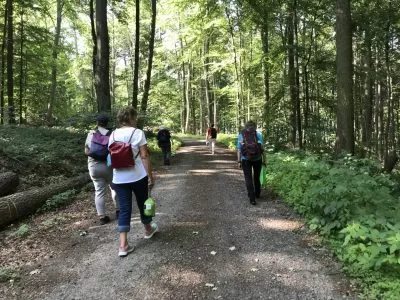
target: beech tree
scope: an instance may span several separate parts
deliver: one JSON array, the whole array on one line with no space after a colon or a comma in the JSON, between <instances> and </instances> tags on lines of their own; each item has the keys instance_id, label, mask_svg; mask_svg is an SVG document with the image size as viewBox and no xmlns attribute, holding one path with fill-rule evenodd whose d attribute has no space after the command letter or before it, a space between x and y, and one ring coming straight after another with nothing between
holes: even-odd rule
<instances>
[{"instance_id":1,"label":"beech tree","mask_svg":"<svg viewBox=\"0 0 400 300\"><path fill-rule=\"evenodd\" d=\"M354 114L353 91L352 47L352 26L350 6L350 0L337 0L336 5L336 40L337 58L336 62L337 66L337 140L337 147L339 152L343 151L349 153L354 154Z\"/></svg>"}]
</instances>

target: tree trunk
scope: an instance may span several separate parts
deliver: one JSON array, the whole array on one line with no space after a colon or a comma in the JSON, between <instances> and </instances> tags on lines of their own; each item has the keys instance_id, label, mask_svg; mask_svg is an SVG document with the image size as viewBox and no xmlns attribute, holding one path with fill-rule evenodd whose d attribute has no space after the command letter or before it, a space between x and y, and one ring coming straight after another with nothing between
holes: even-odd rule
<instances>
[{"instance_id":1,"label":"tree trunk","mask_svg":"<svg viewBox=\"0 0 400 300\"><path fill-rule=\"evenodd\" d=\"M269 37L268 18L268 14L264 20L261 30L261 38L263 54L262 64L263 74L263 88L264 92L263 119L265 126L265 128L268 132L270 124L270 113L269 115L270 107L269 80L270 74L268 57L269 59Z\"/></svg>"},{"instance_id":2,"label":"tree trunk","mask_svg":"<svg viewBox=\"0 0 400 300\"><path fill-rule=\"evenodd\" d=\"M39 188L36 188L0 198L0 228L33 213L44 204L47 199L52 196L61 193L70 189L82 186L90 181L90 177L86 172L86 174L52 185Z\"/></svg>"},{"instance_id":3,"label":"tree trunk","mask_svg":"<svg viewBox=\"0 0 400 300\"><path fill-rule=\"evenodd\" d=\"M208 125L212 124L211 119L211 108L210 104L209 83L208 76L209 70L209 66L208 68L209 60L208 56L209 46L209 39L210 38L206 37L203 46L204 51L203 52L203 62L204 78L205 76L204 83L206 104L207 124ZM202 118L201 121L203 121Z\"/></svg>"},{"instance_id":4,"label":"tree trunk","mask_svg":"<svg viewBox=\"0 0 400 300\"><path fill-rule=\"evenodd\" d=\"M352 91L353 93L353 81L352 77L353 73L352 62L352 26L350 6L350 0L337 0L336 5L336 30L337 66L337 139L337 149L338 153L343 152L354 154L354 105Z\"/></svg>"},{"instance_id":5,"label":"tree trunk","mask_svg":"<svg viewBox=\"0 0 400 300\"><path fill-rule=\"evenodd\" d=\"M7 0L6 4L7 10L7 85L8 107L8 114L9 118L8 120L9 124L15 124L15 117L14 96L14 83L13 78L14 80L13 69L13 57L14 59L13 50L14 52L13 43L13 4L12 0Z\"/></svg>"},{"instance_id":6,"label":"tree trunk","mask_svg":"<svg viewBox=\"0 0 400 300\"><path fill-rule=\"evenodd\" d=\"M180 114L181 118L181 129L182 133L186 133L186 125L185 127L186 121L185 123L186 115L186 87L185 64L186 63L182 62L181 69L181 79L182 85L181 110Z\"/></svg>"},{"instance_id":7,"label":"tree trunk","mask_svg":"<svg viewBox=\"0 0 400 300\"><path fill-rule=\"evenodd\" d=\"M291 131L292 129L291 138L292 146L296 148L297 138L297 128L296 124L297 116L297 101L296 97L297 93L296 78L295 59L294 30L294 13L292 8L287 19L287 30L288 40L287 44L288 50L288 75L290 90L291 110L292 108L291 115Z\"/></svg>"},{"instance_id":8,"label":"tree trunk","mask_svg":"<svg viewBox=\"0 0 400 300\"><path fill-rule=\"evenodd\" d=\"M300 91L300 79L299 64L298 41L298 28L297 5L297 0L294 0L293 6L294 5L293 11L294 15L293 20L294 31L295 41L295 76L296 88L295 92L296 92L295 96L296 104L296 126L298 134L298 146L301 150L303 147L303 143L302 120L301 110Z\"/></svg>"},{"instance_id":9,"label":"tree trunk","mask_svg":"<svg viewBox=\"0 0 400 300\"><path fill-rule=\"evenodd\" d=\"M4 97L4 87L5 79L4 81L5 67L5 49L7 41L7 8L4 13L4 19L3 34L1 50L0 69L0 124L4 124L4 104L5 106Z\"/></svg>"},{"instance_id":10,"label":"tree trunk","mask_svg":"<svg viewBox=\"0 0 400 300\"><path fill-rule=\"evenodd\" d=\"M23 62L24 54L23 56L24 46L24 9L22 6L20 16L20 64L19 85L19 124L23 124L24 123L23 116L23 104L24 86L23 88L24 72Z\"/></svg>"},{"instance_id":11,"label":"tree trunk","mask_svg":"<svg viewBox=\"0 0 400 300\"><path fill-rule=\"evenodd\" d=\"M101 0L96 0L96 9L95 7L96 15L97 49L96 66L95 86L96 90L98 107L98 112L111 112L110 86L109 79L109 38L108 34L107 11L107 1Z\"/></svg>"},{"instance_id":12,"label":"tree trunk","mask_svg":"<svg viewBox=\"0 0 400 300\"><path fill-rule=\"evenodd\" d=\"M186 101L186 109L185 128L185 132L188 133L189 131L190 113L191 104L190 106L191 98L190 100L191 86L191 64L190 60L187 64L187 71L188 73L186 77L186 93L185 97Z\"/></svg>"},{"instance_id":13,"label":"tree trunk","mask_svg":"<svg viewBox=\"0 0 400 300\"><path fill-rule=\"evenodd\" d=\"M134 59L134 65L133 86L132 103L132 107L137 110L138 104L138 88L139 60L140 38L140 0L136 0L136 5L135 3L136 9L135 23L136 25L135 34L135 38Z\"/></svg>"},{"instance_id":14,"label":"tree trunk","mask_svg":"<svg viewBox=\"0 0 400 300\"><path fill-rule=\"evenodd\" d=\"M89 7L90 13L89 13L91 28L91 33L93 46L92 51L92 66L93 70L92 85L92 93L94 90L94 95L93 99L96 99L96 89L93 89L93 83L95 83L96 66L97 48L96 42L97 40L94 12L94 0L90 0Z\"/></svg>"},{"instance_id":15,"label":"tree trunk","mask_svg":"<svg viewBox=\"0 0 400 300\"><path fill-rule=\"evenodd\" d=\"M235 42L234 35L234 26L229 12L227 8L225 10L228 21L232 46L234 58L235 76L236 98L236 128L239 128L241 122L240 121L241 117L240 94L240 81L238 65L238 55Z\"/></svg>"},{"instance_id":16,"label":"tree trunk","mask_svg":"<svg viewBox=\"0 0 400 300\"><path fill-rule=\"evenodd\" d=\"M146 78L144 86L143 96L141 104L141 110L140 110L142 114L146 115L148 100L150 88L151 80L151 76L153 60L154 46L155 40L156 18L156 0L151 1L152 5L152 9L151 28L149 44L148 65L147 67Z\"/></svg>"},{"instance_id":17,"label":"tree trunk","mask_svg":"<svg viewBox=\"0 0 400 300\"><path fill-rule=\"evenodd\" d=\"M19 179L18 175L12 172L7 172L5 173L0 173L0 197L14 193L16 189L19 184Z\"/></svg>"},{"instance_id":18,"label":"tree trunk","mask_svg":"<svg viewBox=\"0 0 400 300\"><path fill-rule=\"evenodd\" d=\"M113 18L112 30L111 51L111 66L110 87L110 96L111 106L114 107L115 103L116 84L117 80L116 69L116 63L117 61L116 56L115 29L115 19Z\"/></svg>"},{"instance_id":19,"label":"tree trunk","mask_svg":"<svg viewBox=\"0 0 400 300\"><path fill-rule=\"evenodd\" d=\"M62 17L62 9L63 5L62 0L57 0L57 18L55 31L53 47L52 52L52 66L51 85L50 96L47 113L47 124L51 127L53 124L53 109L55 101L56 94L57 80L57 61L58 51L60 36Z\"/></svg>"},{"instance_id":20,"label":"tree trunk","mask_svg":"<svg viewBox=\"0 0 400 300\"><path fill-rule=\"evenodd\" d=\"M373 111L373 63L372 58L371 37L369 31L365 32L366 55L365 60L366 76L364 86L364 111L363 126L362 141L364 145L368 147L369 151L371 150L372 129Z\"/></svg>"}]
</instances>

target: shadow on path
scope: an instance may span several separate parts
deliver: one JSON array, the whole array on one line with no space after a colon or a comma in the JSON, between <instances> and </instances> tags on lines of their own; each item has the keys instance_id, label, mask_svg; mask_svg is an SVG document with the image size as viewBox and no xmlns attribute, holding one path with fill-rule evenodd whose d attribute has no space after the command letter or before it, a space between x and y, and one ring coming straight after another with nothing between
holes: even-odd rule
<instances>
[{"instance_id":1,"label":"shadow on path","mask_svg":"<svg viewBox=\"0 0 400 300\"><path fill-rule=\"evenodd\" d=\"M236 154L219 146L213 156L202 141L186 140L184 145L177 153L170 166L166 166L157 171L156 185L152 194L158 205L156 218L161 230L150 240L143 240L143 229L134 206L133 227L129 237L130 243L136 246L135 251L123 260L117 256L118 238L115 222L105 226L90 229L88 235L76 237L70 248L56 258L40 266L41 273L34 276L23 278L21 284L24 288L15 298L22 299L280 299L355 299L347 294L347 279L340 273L338 265L305 242L301 224L290 210L270 193L263 190L262 198L255 207L248 203L242 171L236 168Z\"/></svg>"}]
</instances>

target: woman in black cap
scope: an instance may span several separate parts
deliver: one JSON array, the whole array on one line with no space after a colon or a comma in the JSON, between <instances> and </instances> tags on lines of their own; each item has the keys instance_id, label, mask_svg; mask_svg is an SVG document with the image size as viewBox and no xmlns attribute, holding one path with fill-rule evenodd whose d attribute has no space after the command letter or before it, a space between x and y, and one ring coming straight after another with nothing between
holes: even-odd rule
<instances>
[{"instance_id":1,"label":"woman in black cap","mask_svg":"<svg viewBox=\"0 0 400 300\"><path fill-rule=\"evenodd\" d=\"M85 144L85 153L88 157L88 169L95 188L95 202L97 213L100 219L100 224L103 225L109 222L110 218L105 213L105 200L107 192L107 188L110 188L112 199L113 200L117 217L119 210L119 205L115 191L111 187L113 173L111 167L107 166L108 142L111 131L106 128L109 120L106 114L101 114L96 117L97 127L89 132Z\"/></svg>"}]
</instances>

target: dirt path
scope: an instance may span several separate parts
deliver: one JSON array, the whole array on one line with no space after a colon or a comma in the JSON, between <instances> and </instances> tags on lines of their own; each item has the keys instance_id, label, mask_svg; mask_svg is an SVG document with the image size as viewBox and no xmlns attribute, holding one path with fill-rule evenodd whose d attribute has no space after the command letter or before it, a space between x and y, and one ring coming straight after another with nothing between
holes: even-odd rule
<instances>
[{"instance_id":1,"label":"dirt path","mask_svg":"<svg viewBox=\"0 0 400 300\"><path fill-rule=\"evenodd\" d=\"M228 150L218 147L215 155L211 155L201 141L186 141L170 165L159 171L153 195L158 204L156 220L161 230L150 240L143 239L143 229L136 214L132 217L133 226L129 239L137 249L123 260L117 256L118 240L115 220L108 225L89 228L86 235L74 234L62 253L35 266L29 270L41 270L36 274L23 276L14 299L198 299L355 299L347 294L348 283L336 264L319 250L307 243L301 225L287 207L264 190L257 206L251 206L247 199L242 171L236 169L235 154Z\"/></svg>"}]
</instances>

